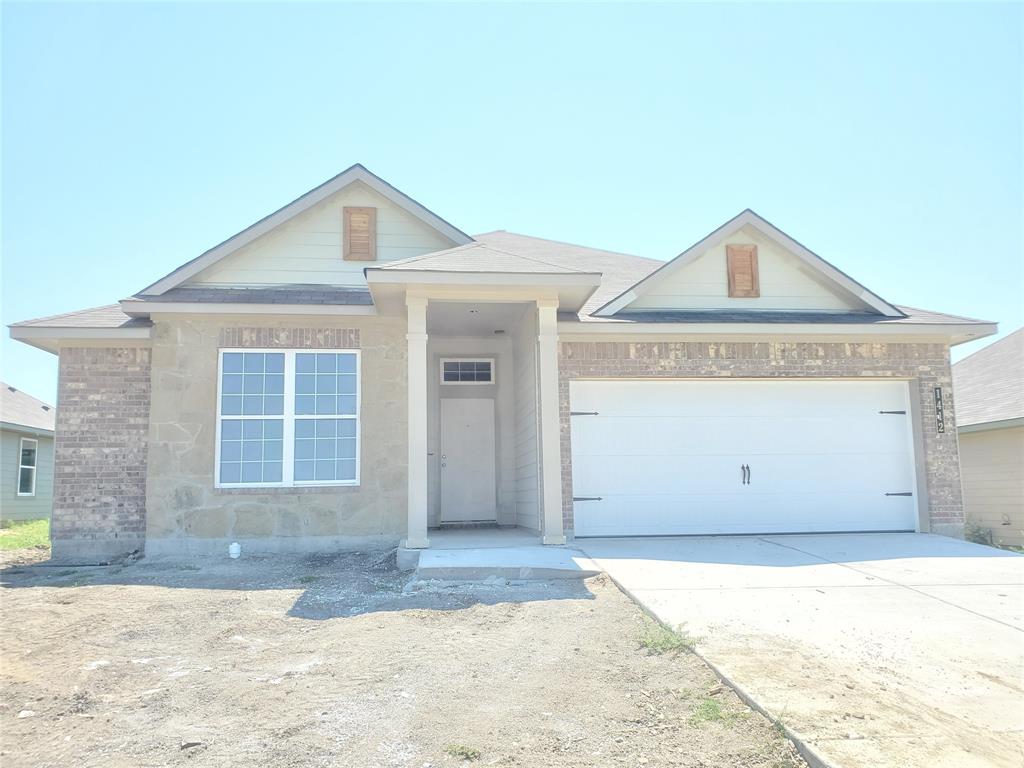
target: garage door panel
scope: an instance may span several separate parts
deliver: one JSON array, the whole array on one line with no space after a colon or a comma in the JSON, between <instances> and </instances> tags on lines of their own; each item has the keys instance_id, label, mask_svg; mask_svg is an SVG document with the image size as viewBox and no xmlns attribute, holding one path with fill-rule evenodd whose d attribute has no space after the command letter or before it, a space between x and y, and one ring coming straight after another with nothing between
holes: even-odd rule
<instances>
[{"instance_id":1,"label":"garage door panel","mask_svg":"<svg viewBox=\"0 0 1024 768\"><path fill-rule=\"evenodd\" d=\"M875 415L880 410L904 410L906 403L904 382L865 381L861 382L749 381L678 381L634 380L577 382L573 384L587 384L586 388L573 388L572 408L578 411L598 411L606 416L643 416L655 413L663 417L684 416L717 416L737 418L767 416L833 416L836 412L836 398L841 397L846 411ZM790 394L785 400L775 396L780 385L787 387ZM794 412L789 396L799 402L801 410ZM834 385L835 391L822 390L823 385Z\"/></svg>"},{"instance_id":2,"label":"garage door panel","mask_svg":"<svg viewBox=\"0 0 1024 768\"><path fill-rule=\"evenodd\" d=\"M573 447L581 456L614 454L621 455L660 455L683 456L718 454L727 455L804 452L809 439L824 432L830 433L830 440L821 448L831 453L854 453L876 450L878 445L898 441L906 431L904 417L875 416L839 418L809 418L757 417L746 419L703 417L611 417L600 414L596 416L576 416L573 422ZM654 444L645 437L657 433L660 439Z\"/></svg>"},{"instance_id":3,"label":"garage door panel","mask_svg":"<svg viewBox=\"0 0 1024 768\"><path fill-rule=\"evenodd\" d=\"M909 416L878 411L908 411L908 390L906 382L595 381L570 384L572 410L598 413L572 419L573 495L602 498L600 502L576 503L576 535L632 535L835 531L850 530L914 530L917 516L915 497L885 495L915 492ZM750 466L750 484L743 484L741 465Z\"/></svg>"},{"instance_id":4,"label":"garage door panel","mask_svg":"<svg viewBox=\"0 0 1024 768\"><path fill-rule=\"evenodd\" d=\"M578 536L704 535L748 533L792 533L893 530L892 518L911 519L914 514L912 501L903 497L890 497L887 506L879 507L866 495L852 495L833 503L823 503L819 497L789 494L784 497L761 494L753 497L736 495L702 495L680 496L657 494L637 494L603 497L601 501L574 503ZM638 507L646 510L642 516L634 513ZM912 525L902 530L914 530Z\"/></svg>"},{"instance_id":5,"label":"garage door panel","mask_svg":"<svg viewBox=\"0 0 1024 768\"><path fill-rule=\"evenodd\" d=\"M628 456L595 456L581 463L579 470L574 472L574 493L588 496L627 493L634 489L657 489L661 494L710 493L738 490L749 491L749 496L760 492L781 493L811 492L829 495L862 491L879 493L907 491L902 464L904 457L898 453L844 455L839 463L830 455L801 454L760 456L738 455L734 457L710 456L687 456L682 460L669 456L636 455ZM743 464L749 467L750 484L743 484Z\"/></svg>"}]
</instances>

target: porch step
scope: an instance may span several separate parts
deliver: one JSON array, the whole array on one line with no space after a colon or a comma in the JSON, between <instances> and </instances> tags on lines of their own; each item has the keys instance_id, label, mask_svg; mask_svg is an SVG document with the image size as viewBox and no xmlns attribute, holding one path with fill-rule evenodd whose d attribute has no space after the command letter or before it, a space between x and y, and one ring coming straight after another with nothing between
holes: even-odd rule
<instances>
[{"instance_id":1,"label":"porch step","mask_svg":"<svg viewBox=\"0 0 1024 768\"><path fill-rule=\"evenodd\" d=\"M416 577L423 580L432 579L458 581L480 581L492 577L515 580L583 579L600 573L600 568L580 550L564 547L534 545L527 546L496 548L446 549L426 549L420 551Z\"/></svg>"}]
</instances>

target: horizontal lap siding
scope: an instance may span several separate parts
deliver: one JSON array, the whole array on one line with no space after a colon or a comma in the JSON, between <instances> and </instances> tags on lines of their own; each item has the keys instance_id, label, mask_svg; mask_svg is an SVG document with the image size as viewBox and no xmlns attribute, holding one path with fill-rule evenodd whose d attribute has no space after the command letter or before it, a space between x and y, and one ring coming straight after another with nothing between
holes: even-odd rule
<instances>
[{"instance_id":1,"label":"horizontal lap siding","mask_svg":"<svg viewBox=\"0 0 1024 768\"><path fill-rule=\"evenodd\" d=\"M27 433L5 430L0 435L0 471L3 475L0 479L0 518L7 520L26 520L50 518L52 504L53 466L53 438L39 436ZM21 438L37 440L37 461L35 491L34 496L18 496Z\"/></svg>"},{"instance_id":2,"label":"horizontal lap siding","mask_svg":"<svg viewBox=\"0 0 1024 768\"><path fill-rule=\"evenodd\" d=\"M994 543L1024 545L1024 427L964 433L959 435L965 511L967 523L992 531Z\"/></svg>"},{"instance_id":3,"label":"horizontal lap siding","mask_svg":"<svg viewBox=\"0 0 1024 768\"><path fill-rule=\"evenodd\" d=\"M788 377L811 378L900 378L916 380L916 397L920 413L931 529L955 533L964 525L956 434L953 428L953 398L948 347L942 344L880 343L751 342L667 342L569 341L560 343L560 399L563 500L563 515L566 528L571 530L573 523L569 382L574 379L601 378L783 378ZM935 386L943 387L946 431L937 433L933 392Z\"/></svg>"}]
</instances>

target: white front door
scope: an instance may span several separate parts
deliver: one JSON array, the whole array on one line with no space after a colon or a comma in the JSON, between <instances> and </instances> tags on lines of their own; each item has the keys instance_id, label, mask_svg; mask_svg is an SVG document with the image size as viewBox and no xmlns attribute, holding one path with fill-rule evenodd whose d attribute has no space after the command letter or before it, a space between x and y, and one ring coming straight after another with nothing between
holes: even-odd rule
<instances>
[{"instance_id":1,"label":"white front door","mask_svg":"<svg viewBox=\"0 0 1024 768\"><path fill-rule=\"evenodd\" d=\"M441 522L459 522L496 521L495 419L494 399L440 399L440 452Z\"/></svg>"},{"instance_id":2,"label":"white front door","mask_svg":"<svg viewBox=\"0 0 1024 768\"><path fill-rule=\"evenodd\" d=\"M913 531L917 524L916 487L908 384L901 381L581 381L571 382L572 454L575 530L576 536L766 533L852 531Z\"/></svg>"}]
</instances>

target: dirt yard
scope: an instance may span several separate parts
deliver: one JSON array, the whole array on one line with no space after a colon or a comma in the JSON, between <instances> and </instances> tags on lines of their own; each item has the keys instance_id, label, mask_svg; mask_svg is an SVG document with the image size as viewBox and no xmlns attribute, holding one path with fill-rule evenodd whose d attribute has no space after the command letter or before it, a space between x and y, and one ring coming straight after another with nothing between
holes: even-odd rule
<instances>
[{"instance_id":1,"label":"dirt yard","mask_svg":"<svg viewBox=\"0 0 1024 768\"><path fill-rule=\"evenodd\" d=\"M747 709L696 657L685 651L654 651L667 638L653 631L637 608L602 576L583 583L413 584L378 555L148 561L103 568L64 568L33 564L29 558L8 557L0 598L2 669L0 676L0 761L5 768L61 766L406 766L413 768L452 766L726 766L730 768L804 766L792 747L767 720Z\"/></svg>"}]
</instances>

